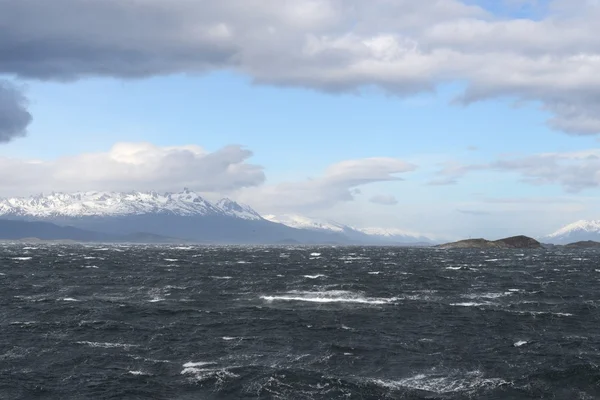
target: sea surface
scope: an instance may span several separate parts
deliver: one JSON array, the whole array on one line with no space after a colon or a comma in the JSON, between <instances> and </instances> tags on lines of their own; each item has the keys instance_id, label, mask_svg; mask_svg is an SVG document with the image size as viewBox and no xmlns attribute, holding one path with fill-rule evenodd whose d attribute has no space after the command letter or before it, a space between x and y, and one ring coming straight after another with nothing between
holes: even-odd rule
<instances>
[{"instance_id":1,"label":"sea surface","mask_svg":"<svg viewBox=\"0 0 600 400\"><path fill-rule=\"evenodd\" d=\"M0 245L0 399L596 399L600 398L600 252L579 250L487 251L356 247L232 247L10 245Z\"/></svg>"}]
</instances>

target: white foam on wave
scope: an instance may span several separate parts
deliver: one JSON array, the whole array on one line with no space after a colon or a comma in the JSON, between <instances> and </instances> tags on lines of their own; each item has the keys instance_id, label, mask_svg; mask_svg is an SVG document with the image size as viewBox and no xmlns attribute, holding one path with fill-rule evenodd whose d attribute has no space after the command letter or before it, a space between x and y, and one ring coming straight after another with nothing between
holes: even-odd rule
<instances>
[{"instance_id":1,"label":"white foam on wave","mask_svg":"<svg viewBox=\"0 0 600 400\"><path fill-rule=\"evenodd\" d=\"M79 300L73 298L67 297L66 298L62 298L60 299L61 301L74 302L78 302Z\"/></svg>"},{"instance_id":2,"label":"white foam on wave","mask_svg":"<svg viewBox=\"0 0 600 400\"><path fill-rule=\"evenodd\" d=\"M134 347L140 347L137 345L120 343L100 342L82 341L78 341L77 344L87 345L88 346L98 348L121 348L128 349Z\"/></svg>"},{"instance_id":3,"label":"white foam on wave","mask_svg":"<svg viewBox=\"0 0 600 400\"><path fill-rule=\"evenodd\" d=\"M355 304L378 305L391 304L399 300L397 297L387 298L375 298L365 297L361 294L347 291L333 290L331 291L312 292L304 291L292 291L282 295L266 295L260 296L260 298L269 302L278 301L291 301L317 303L346 303Z\"/></svg>"},{"instance_id":4,"label":"white foam on wave","mask_svg":"<svg viewBox=\"0 0 600 400\"><path fill-rule=\"evenodd\" d=\"M439 394L458 393L462 392L467 393L485 389L489 390L497 387L509 384L509 382L499 378L483 378L482 373L478 371L462 374L458 374L451 376L446 376L419 374L415 376L395 381L376 379L371 381L380 386L391 389L408 389L419 390Z\"/></svg>"},{"instance_id":5,"label":"white foam on wave","mask_svg":"<svg viewBox=\"0 0 600 400\"><path fill-rule=\"evenodd\" d=\"M165 300L164 298L159 297L155 297L151 299L148 301L151 303L161 302Z\"/></svg>"},{"instance_id":6,"label":"white foam on wave","mask_svg":"<svg viewBox=\"0 0 600 400\"><path fill-rule=\"evenodd\" d=\"M305 275L303 276L304 278L313 279L323 278L327 276L322 274L318 274L316 275Z\"/></svg>"},{"instance_id":7,"label":"white foam on wave","mask_svg":"<svg viewBox=\"0 0 600 400\"><path fill-rule=\"evenodd\" d=\"M209 365L213 365L217 363L214 362L188 362L182 365L185 368L191 368Z\"/></svg>"},{"instance_id":8,"label":"white foam on wave","mask_svg":"<svg viewBox=\"0 0 600 400\"><path fill-rule=\"evenodd\" d=\"M523 340L519 341L518 341L513 344L514 347L520 347L526 344L528 344L528 342L526 341L521 341Z\"/></svg>"},{"instance_id":9,"label":"white foam on wave","mask_svg":"<svg viewBox=\"0 0 600 400\"><path fill-rule=\"evenodd\" d=\"M382 273L379 271L372 271L367 273L370 275L378 275Z\"/></svg>"},{"instance_id":10,"label":"white foam on wave","mask_svg":"<svg viewBox=\"0 0 600 400\"><path fill-rule=\"evenodd\" d=\"M164 258L164 261L171 262L175 262L179 261L178 259L168 258Z\"/></svg>"},{"instance_id":11,"label":"white foam on wave","mask_svg":"<svg viewBox=\"0 0 600 400\"><path fill-rule=\"evenodd\" d=\"M84 256L83 258L87 260L96 259L99 257L89 256Z\"/></svg>"},{"instance_id":12,"label":"white foam on wave","mask_svg":"<svg viewBox=\"0 0 600 400\"><path fill-rule=\"evenodd\" d=\"M462 302L460 303L451 303L450 306L469 307L476 307L488 305L491 303L483 302Z\"/></svg>"},{"instance_id":13,"label":"white foam on wave","mask_svg":"<svg viewBox=\"0 0 600 400\"><path fill-rule=\"evenodd\" d=\"M147 373L142 371L136 370L132 371L128 371L129 374L137 376L149 375L151 375Z\"/></svg>"},{"instance_id":14,"label":"white foam on wave","mask_svg":"<svg viewBox=\"0 0 600 400\"><path fill-rule=\"evenodd\" d=\"M223 280L228 280L233 278L230 276L211 276L212 279Z\"/></svg>"},{"instance_id":15,"label":"white foam on wave","mask_svg":"<svg viewBox=\"0 0 600 400\"><path fill-rule=\"evenodd\" d=\"M317 257L321 256L321 253L315 252L311 253L310 252L310 256L313 257Z\"/></svg>"},{"instance_id":16,"label":"white foam on wave","mask_svg":"<svg viewBox=\"0 0 600 400\"><path fill-rule=\"evenodd\" d=\"M14 260L23 261L31 260L33 258L29 256L24 256L22 257L15 257L11 258Z\"/></svg>"},{"instance_id":17,"label":"white foam on wave","mask_svg":"<svg viewBox=\"0 0 600 400\"><path fill-rule=\"evenodd\" d=\"M481 293L473 293L464 295L461 297L472 299L477 299L481 298L488 299L494 299L509 296L513 294L515 292L509 291L506 292L498 293L499 292Z\"/></svg>"},{"instance_id":18,"label":"white foam on wave","mask_svg":"<svg viewBox=\"0 0 600 400\"><path fill-rule=\"evenodd\" d=\"M90 269L98 269L99 267L95 265L86 265L84 266L83 267L83 268Z\"/></svg>"},{"instance_id":19,"label":"white foam on wave","mask_svg":"<svg viewBox=\"0 0 600 400\"><path fill-rule=\"evenodd\" d=\"M0 273L0 276L4 276L7 274L4 273Z\"/></svg>"}]
</instances>

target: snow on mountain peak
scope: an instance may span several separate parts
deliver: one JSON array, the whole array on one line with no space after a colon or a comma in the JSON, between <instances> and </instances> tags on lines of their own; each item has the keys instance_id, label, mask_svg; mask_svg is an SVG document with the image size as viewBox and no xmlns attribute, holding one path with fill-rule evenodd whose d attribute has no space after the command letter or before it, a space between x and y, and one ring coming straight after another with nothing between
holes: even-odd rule
<instances>
[{"instance_id":1,"label":"snow on mountain peak","mask_svg":"<svg viewBox=\"0 0 600 400\"><path fill-rule=\"evenodd\" d=\"M167 213L183 216L200 216L217 215L256 220L262 219L251 207L240 205L228 199L224 199L215 205L196 193L186 188L181 192L160 194L154 191L138 192L140 191L122 192L90 191L86 192L64 193L54 193L29 197L0 199L0 216L12 216L41 218L64 217L108 216L116 216Z\"/></svg>"},{"instance_id":2,"label":"snow on mountain peak","mask_svg":"<svg viewBox=\"0 0 600 400\"><path fill-rule=\"evenodd\" d=\"M575 233L600 233L600 220L580 220L573 223L567 225L563 227L551 234L545 237L548 238L552 238L567 237Z\"/></svg>"},{"instance_id":3,"label":"snow on mountain peak","mask_svg":"<svg viewBox=\"0 0 600 400\"><path fill-rule=\"evenodd\" d=\"M264 215L263 218L269 221L282 224L297 229L320 230L335 232L343 232L350 227L336 222L316 219L293 214L284 214L282 215Z\"/></svg>"},{"instance_id":4,"label":"snow on mountain peak","mask_svg":"<svg viewBox=\"0 0 600 400\"><path fill-rule=\"evenodd\" d=\"M400 242L431 241L432 239L423 235L393 228L357 228L329 220L324 220L292 214L286 214L282 215L264 215L263 218L272 222L279 223L291 227L299 229L305 229L317 231L326 231L336 233L342 233L353 239L362 240L366 238L376 239L382 242Z\"/></svg>"}]
</instances>

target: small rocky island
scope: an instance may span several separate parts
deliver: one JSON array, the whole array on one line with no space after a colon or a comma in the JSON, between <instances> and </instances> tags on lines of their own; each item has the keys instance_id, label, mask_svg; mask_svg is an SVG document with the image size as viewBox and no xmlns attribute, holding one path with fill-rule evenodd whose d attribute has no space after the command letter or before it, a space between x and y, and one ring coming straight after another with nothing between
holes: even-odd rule
<instances>
[{"instance_id":1,"label":"small rocky island","mask_svg":"<svg viewBox=\"0 0 600 400\"><path fill-rule=\"evenodd\" d=\"M486 240L481 238L477 239L469 239L440 245L435 247L443 249L539 249L544 247L541 243L534 239L526 236L521 235L519 236L515 236L493 241Z\"/></svg>"}]
</instances>

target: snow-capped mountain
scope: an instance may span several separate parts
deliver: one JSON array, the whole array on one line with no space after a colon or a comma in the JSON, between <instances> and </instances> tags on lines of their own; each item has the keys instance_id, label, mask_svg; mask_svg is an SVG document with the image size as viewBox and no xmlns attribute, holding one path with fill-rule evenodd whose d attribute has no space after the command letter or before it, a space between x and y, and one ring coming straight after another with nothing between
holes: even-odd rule
<instances>
[{"instance_id":1,"label":"snow-capped mountain","mask_svg":"<svg viewBox=\"0 0 600 400\"><path fill-rule=\"evenodd\" d=\"M324 220L291 214L279 215L281 216L271 215L262 216L267 220L289 226L294 228L325 232L333 232L343 234L353 241L365 243L415 243L419 242L424 243L433 243L432 239L423 235L398 229L382 228L358 228L346 225L330 220Z\"/></svg>"},{"instance_id":2,"label":"snow-capped mountain","mask_svg":"<svg viewBox=\"0 0 600 400\"><path fill-rule=\"evenodd\" d=\"M272 222L282 224L293 228L313 230L320 230L341 233L351 228L350 227L333 221L321 220L293 214L285 214L281 215L263 215L263 218Z\"/></svg>"},{"instance_id":3,"label":"snow-capped mountain","mask_svg":"<svg viewBox=\"0 0 600 400\"><path fill-rule=\"evenodd\" d=\"M600 241L600 220L580 220L563 227L551 234L540 239L544 242L555 244L565 244L580 241L585 241L589 240Z\"/></svg>"},{"instance_id":4,"label":"snow-capped mountain","mask_svg":"<svg viewBox=\"0 0 600 400\"><path fill-rule=\"evenodd\" d=\"M152 191L146 192L98 192L54 193L47 195L40 195L27 198L10 198L0 199L0 217L17 217L47 219L62 217L108 217L153 214L169 214L181 216L227 216L249 220L260 220L261 216L248 206L239 204L229 199L222 199L218 203L213 204L194 192L184 188L182 192L161 194Z\"/></svg>"},{"instance_id":5,"label":"snow-capped mountain","mask_svg":"<svg viewBox=\"0 0 600 400\"><path fill-rule=\"evenodd\" d=\"M181 192L172 193L142 192L138 191L122 192L95 191L68 193L55 193L24 198L0 198L0 219L45 222L80 229L114 237L120 237L142 233L146 235L159 235L171 238L212 243L294 243L382 244L428 242L429 238L397 230L371 228L362 230L332 221L319 220L296 215L273 216L269 215L263 217L250 207L226 198L214 203L207 200L197 193L184 188Z\"/></svg>"}]
</instances>

